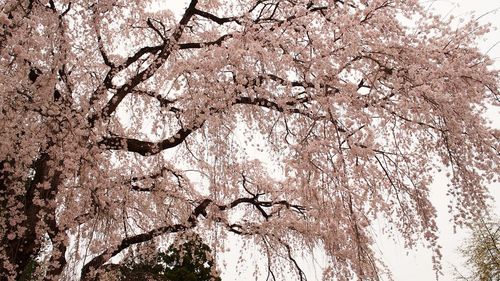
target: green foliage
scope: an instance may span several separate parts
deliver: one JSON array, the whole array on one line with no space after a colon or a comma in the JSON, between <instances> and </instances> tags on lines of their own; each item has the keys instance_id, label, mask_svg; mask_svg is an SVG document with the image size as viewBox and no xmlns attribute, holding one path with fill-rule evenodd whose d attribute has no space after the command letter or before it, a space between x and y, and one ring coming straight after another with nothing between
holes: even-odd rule
<instances>
[{"instance_id":1,"label":"green foliage","mask_svg":"<svg viewBox=\"0 0 500 281\"><path fill-rule=\"evenodd\" d=\"M471 227L473 232L472 236L460 250L463 256L467 258L467 266L471 268L471 274L467 276L459 274L458 280L477 281L496 281L500 280L500 221L485 221L482 219Z\"/></svg>"},{"instance_id":2,"label":"green foliage","mask_svg":"<svg viewBox=\"0 0 500 281\"><path fill-rule=\"evenodd\" d=\"M36 270L38 266L40 266L38 262L34 259L31 259L26 266L19 277L18 281L24 281L37 280Z\"/></svg>"},{"instance_id":3,"label":"green foliage","mask_svg":"<svg viewBox=\"0 0 500 281\"><path fill-rule=\"evenodd\" d=\"M137 261L128 261L120 268L121 276L120 280L144 280L148 278L154 280L183 281L221 281L220 277L218 277L210 254L211 250L209 246L203 243L200 237L196 235L194 237L179 245L175 244L170 246L166 252L160 252L153 258L142 257Z\"/></svg>"}]
</instances>

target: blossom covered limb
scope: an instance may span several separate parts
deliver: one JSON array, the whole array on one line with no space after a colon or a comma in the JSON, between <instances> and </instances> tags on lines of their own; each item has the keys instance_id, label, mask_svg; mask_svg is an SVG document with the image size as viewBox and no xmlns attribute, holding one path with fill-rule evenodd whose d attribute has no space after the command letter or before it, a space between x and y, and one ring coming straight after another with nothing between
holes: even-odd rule
<instances>
[{"instance_id":1,"label":"blossom covered limb","mask_svg":"<svg viewBox=\"0 0 500 281\"><path fill-rule=\"evenodd\" d=\"M185 26L194 14L196 5L199 1L192 0L178 24L178 25L166 43L162 45L162 47L154 60L144 69L131 78L125 84L118 88L113 96L104 107L102 110L101 116L105 119L109 118L124 98L128 94L140 84L148 79L155 74L156 71L162 66L172 53L174 47L181 37L183 33ZM136 53L133 58L140 58ZM92 123L97 117L91 118ZM111 69L109 73L113 73L113 69Z\"/></svg>"}]
</instances>

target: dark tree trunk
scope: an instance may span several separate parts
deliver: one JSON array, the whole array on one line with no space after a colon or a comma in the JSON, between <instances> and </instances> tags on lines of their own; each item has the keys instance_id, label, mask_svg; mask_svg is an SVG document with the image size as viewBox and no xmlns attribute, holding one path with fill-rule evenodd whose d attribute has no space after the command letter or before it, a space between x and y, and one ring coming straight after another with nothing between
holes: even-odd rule
<instances>
[{"instance_id":1,"label":"dark tree trunk","mask_svg":"<svg viewBox=\"0 0 500 281\"><path fill-rule=\"evenodd\" d=\"M55 198L60 181L60 172L51 170L49 163L53 162L49 154L44 151L33 163L28 173L32 174L27 180L15 175L11 172L15 164L14 161L0 161L0 184L2 215L2 221L5 225L2 235L2 243L5 247L4 258L16 268L12 271L2 266L0 270L0 281L8 280L8 276L15 274L17 280L29 277L35 266L35 259L40 253L40 233L47 233L53 244L54 253L63 252L52 256L46 277L58 276L61 272L66 261L64 255L66 248L64 241L64 232L58 228L55 218L55 209L51 203ZM42 207L33 200L38 197L43 203ZM48 183L48 188L44 189L39 185ZM37 227L43 228L43 231L37 231ZM24 190L17 190L22 186ZM51 266L56 262L58 266Z\"/></svg>"}]
</instances>

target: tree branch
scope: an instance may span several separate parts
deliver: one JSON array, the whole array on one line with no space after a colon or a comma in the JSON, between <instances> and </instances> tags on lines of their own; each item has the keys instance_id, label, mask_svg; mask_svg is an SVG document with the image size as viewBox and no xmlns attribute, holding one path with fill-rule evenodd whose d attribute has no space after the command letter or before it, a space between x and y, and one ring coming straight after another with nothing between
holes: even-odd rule
<instances>
[{"instance_id":1,"label":"tree branch","mask_svg":"<svg viewBox=\"0 0 500 281\"><path fill-rule=\"evenodd\" d=\"M141 155L146 156L153 155L157 154L166 149L172 148L178 145L184 141L196 128L190 129L180 128L175 135L167 139L165 139L159 142L155 142L143 141L131 138L127 138L118 136L111 136L105 137L98 143L100 147L107 149L114 150L123 150L131 152L135 152Z\"/></svg>"},{"instance_id":2,"label":"tree branch","mask_svg":"<svg viewBox=\"0 0 500 281\"><path fill-rule=\"evenodd\" d=\"M155 155L166 149L172 148L180 144L193 132L202 126L206 119L191 128L182 128L178 130L176 134L169 138L158 142L153 142L140 140L118 136L105 136L98 144L101 148L113 150L121 150L138 153L141 155L146 156ZM239 96L230 104L233 105L240 104L255 105L282 112L287 112L300 114L312 119L320 119L323 117L315 117L297 108L291 107L297 104L306 102L309 99L298 99L295 101L288 101L283 104L290 106L290 108L281 105L273 101L263 98L245 97ZM213 108L209 108L209 114L222 111L221 109ZM176 108L172 108L171 111L176 112L180 110ZM339 132L345 132L344 128L339 128ZM165 103L169 103L172 101L165 101ZM160 105L162 102L160 99Z\"/></svg>"},{"instance_id":3,"label":"tree branch","mask_svg":"<svg viewBox=\"0 0 500 281\"><path fill-rule=\"evenodd\" d=\"M155 26L154 25L151 19L152 18L148 18L147 21L147 25L152 29L159 35L163 42L166 42L168 40L162 32ZM161 22L154 19L152 20L156 22L157 22L165 29L164 25Z\"/></svg>"},{"instance_id":4,"label":"tree branch","mask_svg":"<svg viewBox=\"0 0 500 281\"><path fill-rule=\"evenodd\" d=\"M143 95L151 97L155 99L159 102L161 107L168 108L169 111L176 113L180 111L180 109L170 106L178 100L176 99L171 100L169 99L164 97L160 94L157 94L157 93L153 91L135 90L134 89L133 93L141 95Z\"/></svg>"},{"instance_id":5,"label":"tree branch","mask_svg":"<svg viewBox=\"0 0 500 281\"><path fill-rule=\"evenodd\" d=\"M282 240L278 238L279 240L285 248L286 248L289 260L293 263L299 275L300 281L306 281L307 279L305 274L301 268L298 264L296 260L292 257L291 251L291 247L286 243L282 241Z\"/></svg>"},{"instance_id":6,"label":"tree branch","mask_svg":"<svg viewBox=\"0 0 500 281\"><path fill-rule=\"evenodd\" d=\"M197 223L197 217L207 211L204 211L212 201L209 199L205 199L194 209L186 224L176 224L157 228L148 232L129 237L123 239L119 245L109 248L99 255L94 258L82 268L81 275L81 280L87 281L88 280L92 280L93 276L93 271L98 269L111 258L130 246L149 241L154 238L167 233L174 233L186 230L195 227Z\"/></svg>"},{"instance_id":7,"label":"tree branch","mask_svg":"<svg viewBox=\"0 0 500 281\"><path fill-rule=\"evenodd\" d=\"M189 129L185 128L179 129L176 134L167 139L157 142L146 141L118 136L107 136L97 143L101 148L113 150L121 150L138 153L143 156L155 155L166 149L172 148L182 143L192 132L201 127L205 120L203 120L200 124ZM239 97L232 104L249 104L262 106L268 108L277 110L281 112L286 111L283 107L274 102L261 98ZM301 113L301 111L297 109L292 109L289 111L296 113ZM214 108L210 108L210 112L216 112L221 111Z\"/></svg>"},{"instance_id":8,"label":"tree branch","mask_svg":"<svg viewBox=\"0 0 500 281\"><path fill-rule=\"evenodd\" d=\"M216 16L212 14L195 8L194 10L194 14L210 20L220 25L222 25L225 23L232 22L236 22L237 24L241 24L241 23L238 18L239 17L227 17L223 18Z\"/></svg>"},{"instance_id":9,"label":"tree branch","mask_svg":"<svg viewBox=\"0 0 500 281\"><path fill-rule=\"evenodd\" d=\"M176 44L183 34L184 28L193 16L196 9L195 7L199 0L192 0L188 8L179 22L177 27L169 39L165 41L165 44L162 44L158 55L148 67L134 76L126 83L117 89L117 91L102 110L101 116L105 118L109 118L127 94L131 92L136 86L145 81L155 74L158 69L162 66L170 56Z\"/></svg>"},{"instance_id":10,"label":"tree branch","mask_svg":"<svg viewBox=\"0 0 500 281\"><path fill-rule=\"evenodd\" d=\"M226 34L213 41L203 42L183 43L179 44L179 49L191 49L202 48L207 46L218 45L220 46L224 40L231 38L232 38L232 34Z\"/></svg>"},{"instance_id":11,"label":"tree branch","mask_svg":"<svg viewBox=\"0 0 500 281\"><path fill-rule=\"evenodd\" d=\"M82 268L82 280L91 280L88 278L92 278L92 271L98 269L111 258L132 245L145 242L164 234L180 232L195 227L197 224L197 219L200 215L207 216L207 207L214 202L210 199L204 199L194 209L185 224L176 224L157 228L148 232L125 238L117 246L109 248L94 258ZM267 220L271 216L264 211L263 207L271 207L275 205L298 206L288 203L287 201L283 200L275 202L269 201L259 201L255 198L239 198L226 205L217 205L217 208L221 211L231 209L243 203L251 204L256 207ZM232 231L236 233L241 232L231 227Z\"/></svg>"},{"instance_id":12,"label":"tree branch","mask_svg":"<svg viewBox=\"0 0 500 281\"><path fill-rule=\"evenodd\" d=\"M135 244L142 243L150 240L158 236L169 233L174 233L188 229L194 227L194 225L189 227L182 224L176 224L174 225L161 227L142 234L137 235L125 238L119 245L114 248L110 248L94 258L82 268L81 275L81 280L93 280L92 271L96 270L109 260L109 259L118 254L125 249Z\"/></svg>"},{"instance_id":13,"label":"tree branch","mask_svg":"<svg viewBox=\"0 0 500 281\"><path fill-rule=\"evenodd\" d=\"M189 128L182 128L173 136L158 142L152 142L117 136L108 136L103 138L99 143L102 148L114 150L121 150L138 153L144 156L155 155L166 149L173 148L181 143L194 131L202 126L206 119L203 119L199 124ZM255 105L282 112L294 113L303 115L314 120L325 118L325 116L315 116L294 106L306 103L311 99L307 97L297 98L294 100L289 100L281 104L266 98L238 96L229 105L244 104ZM278 76L269 73L268 75L260 76L248 82L244 87L260 84L263 80L268 79L277 82L282 85L289 84L294 87L310 88L315 86L312 83L303 81L288 81ZM166 99L160 95L149 91L133 90L133 92L153 97L159 101L161 106L170 108L169 110L176 113L182 110L168 106L176 101ZM340 92L337 88L323 84L319 86L326 90L327 94ZM210 107L208 114L219 112L223 109ZM114 111L114 107L108 109L107 113L110 114ZM347 132L342 128L337 128L341 132ZM120 88L115 96L119 94ZM219 40L225 36L222 36Z\"/></svg>"}]
</instances>

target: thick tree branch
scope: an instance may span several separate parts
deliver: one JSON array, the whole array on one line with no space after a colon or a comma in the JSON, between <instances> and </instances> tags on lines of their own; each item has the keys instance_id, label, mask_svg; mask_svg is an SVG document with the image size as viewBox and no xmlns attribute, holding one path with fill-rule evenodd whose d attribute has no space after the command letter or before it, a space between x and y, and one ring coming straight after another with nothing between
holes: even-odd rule
<instances>
[{"instance_id":1,"label":"thick tree branch","mask_svg":"<svg viewBox=\"0 0 500 281\"><path fill-rule=\"evenodd\" d=\"M178 145L184 141L196 128L188 129L182 128L173 136L167 139L154 143L156 142L143 141L135 139L116 136L111 136L105 137L99 142L99 146L106 149L115 150L123 150L131 152L135 152L141 155L145 156L154 155L166 149L172 148Z\"/></svg>"},{"instance_id":2,"label":"thick tree branch","mask_svg":"<svg viewBox=\"0 0 500 281\"><path fill-rule=\"evenodd\" d=\"M195 7L198 2L197 0L192 0L188 8L179 22L177 27L171 36L162 46L157 56L148 67L129 79L129 81L117 89L117 91L102 110L101 115L105 119L110 117L127 94L131 92L136 86L145 81L155 74L158 69L162 66L170 56L176 44L182 36L185 27L195 13ZM94 117L93 119L98 119L98 117Z\"/></svg>"},{"instance_id":3,"label":"thick tree branch","mask_svg":"<svg viewBox=\"0 0 500 281\"><path fill-rule=\"evenodd\" d=\"M179 44L179 48L182 49L193 49L202 48L208 46L219 45L219 47L222 43L224 41L227 39L232 38L232 34L226 34L213 41L201 42L183 43Z\"/></svg>"},{"instance_id":4,"label":"thick tree branch","mask_svg":"<svg viewBox=\"0 0 500 281\"><path fill-rule=\"evenodd\" d=\"M143 47L140 49L130 57L129 57L120 65L116 67L116 72L118 72L126 68L137 61L140 58L146 54L156 54L164 48L165 48L165 44L160 44L162 45L153 46L149 46Z\"/></svg>"},{"instance_id":5,"label":"thick tree branch","mask_svg":"<svg viewBox=\"0 0 500 281\"><path fill-rule=\"evenodd\" d=\"M93 280L92 271L96 270L99 268L111 258L119 253L125 249L135 244L142 243L150 240L158 236L169 233L174 233L185 230L195 226L188 226L181 224L176 224L174 225L161 227L150 231L149 232L133 236L123 239L121 243L114 248L110 248L94 258L82 268L81 275L81 280Z\"/></svg>"},{"instance_id":6,"label":"thick tree branch","mask_svg":"<svg viewBox=\"0 0 500 281\"><path fill-rule=\"evenodd\" d=\"M186 230L195 227L197 224L197 218L201 215L206 216L208 206L214 202L210 199L204 199L195 207L186 224L176 224L157 228L148 232L129 237L123 239L120 244L112 248L109 248L99 255L95 257L82 268L82 280L90 280L92 271L98 269L111 258L132 245L149 241L154 238L169 233L174 233ZM268 208L277 205L284 205L290 208L296 208L300 210L305 210L302 206L291 204L285 200L275 201L260 201L254 197L252 198L239 198L226 205L217 205L217 208L221 211L229 210L241 204L245 203L253 205L262 215L267 220L272 216L266 213L263 208ZM232 226L233 231L243 233Z\"/></svg>"},{"instance_id":7,"label":"thick tree branch","mask_svg":"<svg viewBox=\"0 0 500 281\"><path fill-rule=\"evenodd\" d=\"M193 132L202 126L205 120L202 120L199 125L194 126L190 128L182 128L178 130L176 134L169 138L158 142L153 142L118 136L106 136L98 143L101 148L113 150L120 150L139 153L141 155L148 156L157 154L164 150L175 147L180 144ZM280 112L286 112L300 114L305 116L314 120L324 119L326 116L315 116L293 106L309 101L307 98L299 98L295 101L288 101L281 105L278 103L265 98L239 96L232 101L231 105L243 104L263 107ZM209 114L217 112L221 112L221 109L213 108L209 108ZM177 112L180 110L174 107L169 110ZM338 132L346 132L346 130L339 127ZM170 104L172 101L164 101L165 104ZM159 98L153 94L152 94L155 98Z\"/></svg>"},{"instance_id":8,"label":"thick tree branch","mask_svg":"<svg viewBox=\"0 0 500 281\"><path fill-rule=\"evenodd\" d=\"M81 275L81 280L87 281L88 280L93 280L92 271L99 269L99 268L111 258L115 256L125 249L133 245L149 241L154 238L166 234L180 232L195 227L197 223L197 218L201 215L206 212L206 209L211 202L209 199L205 199L194 209L186 224L176 224L157 228L148 232L129 237L123 239L119 245L109 248L99 255L94 258L82 268Z\"/></svg>"},{"instance_id":9,"label":"thick tree branch","mask_svg":"<svg viewBox=\"0 0 500 281\"><path fill-rule=\"evenodd\" d=\"M212 14L195 8L194 11L195 14L202 17L210 20L220 25L223 25L224 23L233 22L238 23L236 24L241 24L238 17L227 17L223 18L216 16Z\"/></svg>"},{"instance_id":10,"label":"thick tree branch","mask_svg":"<svg viewBox=\"0 0 500 281\"><path fill-rule=\"evenodd\" d=\"M112 84L112 80L116 74L125 69L145 55L149 54L152 55L156 55L161 51L165 49L169 43L168 39L164 39L164 43L160 45L143 47L131 56L126 59L123 63L116 65L110 61L102 45L100 34L98 32L97 37L99 45L99 50L106 65L111 68L108 72L103 82L103 87L99 87L93 94L90 102L91 107L99 97L102 96L106 89L116 89ZM107 116L111 115L118 105L118 104L130 91L133 87L142 82L139 78L131 87L125 85L117 89L117 93L112 97L117 99L112 103L113 99L110 100L103 111ZM214 45L221 45L224 40L232 38L232 34L226 34L213 41L184 43L178 44L178 48L182 50L191 49L197 49ZM89 122L92 126L99 117L99 116L95 114L89 118ZM157 98L162 106L165 106L167 100L158 95ZM148 24L152 24L149 20ZM160 32L157 29L156 32ZM150 77L143 79L145 80ZM133 91L137 92L138 90Z\"/></svg>"},{"instance_id":11,"label":"thick tree branch","mask_svg":"<svg viewBox=\"0 0 500 281\"><path fill-rule=\"evenodd\" d=\"M120 150L134 152L144 156L148 156L157 154L164 150L175 147L180 144L193 132L200 127L204 123L200 121L201 125L195 126L189 129L185 128L179 129L176 134L167 139L157 142L146 141L118 136L105 136L98 144L101 148L113 150ZM282 112L284 112L285 108L274 102L261 98L239 97L234 100L233 104L242 104L257 105ZM287 109L291 112L296 113L302 113L299 109ZM219 112L221 111L211 107L210 112Z\"/></svg>"},{"instance_id":12,"label":"thick tree branch","mask_svg":"<svg viewBox=\"0 0 500 281\"><path fill-rule=\"evenodd\" d=\"M271 208L275 206L280 205L287 207L287 208L298 212L304 215L305 208L302 206L294 204L290 204L287 200L271 201L261 201L256 197L247 198L249 197L242 197L244 198L239 198L226 205L218 205L218 209L222 211L233 208L239 205L244 203L252 205L261 213L263 217L267 220L273 216L273 214L268 214L263 208Z\"/></svg>"}]
</instances>

